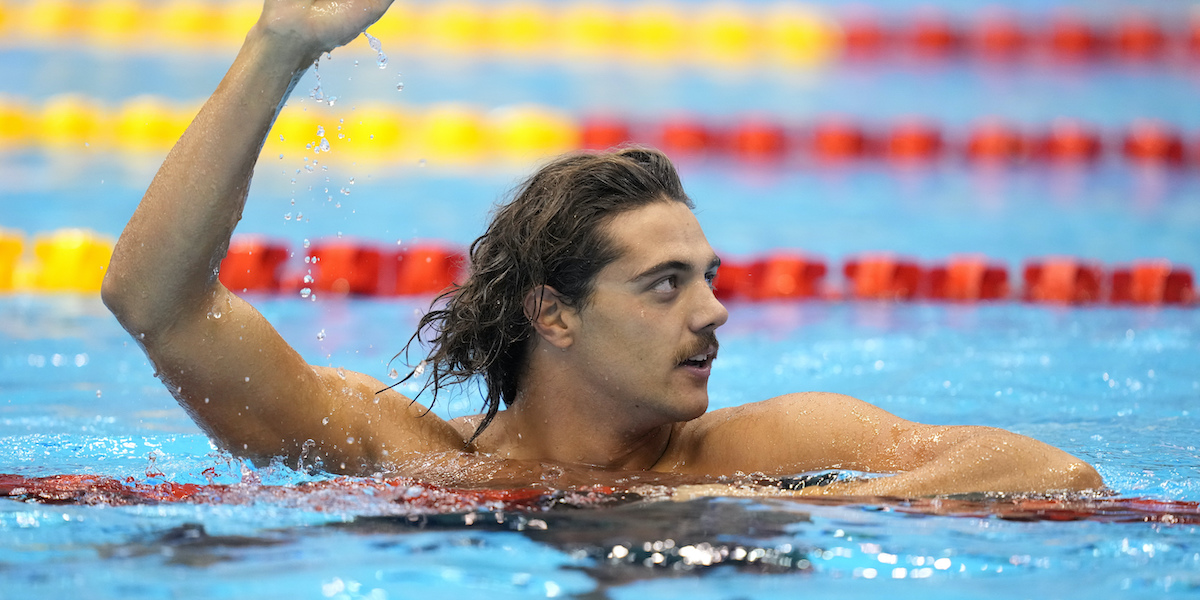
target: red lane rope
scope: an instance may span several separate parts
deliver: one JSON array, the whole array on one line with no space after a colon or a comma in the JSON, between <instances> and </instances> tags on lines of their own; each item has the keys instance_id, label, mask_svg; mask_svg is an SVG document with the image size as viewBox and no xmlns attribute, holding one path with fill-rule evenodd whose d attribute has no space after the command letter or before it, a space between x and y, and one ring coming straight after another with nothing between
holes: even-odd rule
<instances>
[{"instance_id":1,"label":"red lane rope","mask_svg":"<svg viewBox=\"0 0 1200 600\"><path fill-rule=\"evenodd\" d=\"M724 260L718 272L716 288L719 299L737 301L762 301L817 299L828 300L955 301L960 302L1017 300L1042 303L1077 304L1195 305L1198 300L1191 269L1165 260L1147 260L1109 267L1076 257L1051 257L1026 260L1017 283L1003 262L975 255L956 256L938 263L924 263L890 254L868 254L850 258L842 266L842 287L826 281L830 268L822 258L789 252L773 252L756 258ZM307 297L319 293L385 296L436 294L463 277L467 257L447 244L418 245L407 249L389 249L372 243L337 240L313 243L301 265L290 265L287 246L258 237L236 236L220 269L220 281L234 292L287 293Z\"/></svg>"},{"instance_id":2,"label":"red lane rope","mask_svg":"<svg viewBox=\"0 0 1200 600\"><path fill-rule=\"evenodd\" d=\"M329 480L284 486L249 484L186 484L167 481L154 483L127 478L123 480L91 474L68 474L39 477L0 474L0 496L28 502L75 505L131 505L173 503L209 504L250 504L267 501L324 511L360 508L378 509L384 507L394 512L432 511L439 512L460 512L466 510L529 510L543 508L565 501L575 506L600 503L617 499L613 488L599 485L564 491L528 488L502 489L458 489L446 488L406 478L368 479L341 477Z\"/></svg>"},{"instance_id":3,"label":"red lane rope","mask_svg":"<svg viewBox=\"0 0 1200 600\"><path fill-rule=\"evenodd\" d=\"M1013 14L992 10L968 19L954 19L934 11L919 12L907 18L862 11L842 18L840 23L845 57L850 60L874 60L897 57L926 60L968 58L989 62L1005 62L1028 59L1067 62L1110 60L1138 64L1200 59L1200 18L1182 23L1165 23L1146 14L1130 10L1116 23L1098 23L1067 12L1040 19L1037 24Z\"/></svg>"},{"instance_id":4,"label":"red lane rope","mask_svg":"<svg viewBox=\"0 0 1200 600\"><path fill-rule=\"evenodd\" d=\"M622 500L623 494L605 485L574 490L560 491L526 488L488 490L443 488L405 478L376 480L342 477L287 486L248 484L185 484L166 481L157 483L84 474L68 474L39 477L0 474L0 496L26 502L62 505L136 505L174 503L242 505L269 502L327 512L344 511L402 514L424 512L451 513L478 510L543 510L564 502L574 507L597 506ZM904 500L878 498L870 501L892 505L905 512L951 516L996 517L1010 520L1051 521L1155 522L1167 524L1200 524L1200 502L1136 498L1038 499L1021 498L988 500L926 499ZM808 497L802 501L823 504L862 504L863 498L829 497Z\"/></svg>"},{"instance_id":5,"label":"red lane rope","mask_svg":"<svg viewBox=\"0 0 1200 600\"><path fill-rule=\"evenodd\" d=\"M601 150L629 142L648 143L679 159L731 157L749 163L771 166L794 163L828 165L873 159L901 165L918 165L951 158L977 165L1092 165L1108 157L1133 164L1180 168L1200 167L1200 134L1187 135L1168 123L1152 119L1139 119L1120 130L1105 131L1083 120L1062 118L1038 129L988 117L957 133L928 119L904 118L889 124L869 124L843 117L825 117L806 124L789 124L764 116L746 116L728 123L684 116L637 123L611 116L586 117L580 126L581 147Z\"/></svg>"}]
</instances>

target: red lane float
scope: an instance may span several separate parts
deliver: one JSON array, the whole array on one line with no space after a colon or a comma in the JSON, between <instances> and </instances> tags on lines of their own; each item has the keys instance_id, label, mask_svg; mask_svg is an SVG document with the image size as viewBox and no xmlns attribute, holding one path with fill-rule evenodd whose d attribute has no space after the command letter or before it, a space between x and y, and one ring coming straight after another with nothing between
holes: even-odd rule
<instances>
[{"instance_id":1,"label":"red lane float","mask_svg":"<svg viewBox=\"0 0 1200 600\"><path fill-rule=\"evenodd\" d=\"M860 13L843 20L841 24L843 48L846 56L852 59L860 59L873 58L879 56L891 42L892 34L883 27L874 15Z\"/></svg>"},{"instance_id":2,"label":"red lane float","mask_svg":"<svg viewBox=\"0 0 1200 600\"><path fill-rule=\"evenodd\" d=\"M664 121L660 126L658 137L659 146L668 155L684 157L702 157L711 150L719 150L718 137L705 123L693 118L675 118Z\"/></svg>"},{"instance_id":3,"label":"red lane float","mask_svg":"<svg viewBox=\"0 0 1200 600\"><path fill-rule=\"evenodd\" d=\"M951 259L948 264L934 266L928 270L927 277L929 284L928 298L935 300L963 301L996 300L1007 298L1009 294L1008 272L1004 265L989 263L987 257L977 256L967 256Z\"/></svg>"},{"instance_id":4,"label":"red lane float","mask_svg":"<svg viewBox=\"0 0 1200 600\"><path fill-rule=\"evenodd\" d=\"M1032 302L1071 304L1093 303L1101 300L1101 286L1103 274L1099 266L1091 263L1084 263L1070 257L1057 257L1028 263L1024 268L1024 300Z\"/></svg>"},{"instance_id":5,"label":"red lane float","mask_svg":"<svg viewBox=\"0 0 1200 600\"><path fill-rule=\"evenodd\" d=\"M823 162L831 162L835 163L861 159L869 154L870 146L869 141L863 129L858 125L842 119L833 118L818 122L813 126L811 134L810 151L814 159Z\"/></svg>"},{"instance_id":6,"label":"red lane float","mask_svg":"<svg viewBox=\"0 0 1200 600\"><path fill-rule=\"evenodd\" d=\"M818 297L821 291L820 286L827 269L823 262L792 254L776 254L756 263L752 275L756 275L757 283L749 299L756 300L800 299Z\"/></svg>"},{"instance_id":7,"label":"red lane float","mask_svg":"<svg viewBox=\"0 0 1200 600\"><path fill-rule=\"evenodd\" d=\"M1074 164L1084 164L1096 161L1101 156L1102 146L1099 134L1085 123L1070 119L1060 119L1053 122L1050 128L1038 145L1038 155L1044 159L1055 163Z\"/></svg>"},{"instance_id":8,"label":"red lane float","mask_svg":"<svg viewBox=\"0 0 1200 600\"><path fill-rule=\"evenodd\" d=\"M417 246L397 256L395 267L395 285L393 293L399 295L439 294L458 282L465 272L468 258L462 253L445 247L435 246Z\"/></svg>"},{"instance_id":9,"label":"red lane float","mask_svg":"<svg viewBox=\"0 0 1200 600\"><path fill-rule=\"evenodd\" d=\"M1149 120L1137 120L1125 134L1122 144L1122 152L1125 158L1136 163L1166 164L1176 166L1184 163L1184 149L1181 136L1175 131L1161 122Z\"/></svg>"},{"instance_id":10,"label":"red lane float","mask_svg":"<svg viewBox=\"0 0 1200 600\"><path fill-rule=\"evenodd\" d=\"M1057 58L1075 61L1094 59L1108 50L1110 41L1107 36L1093 28L1088 22L1074 15L1063 15L1054 19L1050 26L1048 43L1051 51Z\"/></svg>"},{"instance_id":11,"label":"red lane float","mask_svg":"<svg viewBox=\"0 0 1200 600\"><path fill-rule=\"evenodd\" d=\"M219 279L224 286L233 292L277 292L280 288L280 268L290 255L285 246L257 236L238 236L232 240L225 257L221 262L219 270Z\"/></svg>"},{"instance_id":12,"label":"red lane float","mask_svg":"<svg viewBox=\"0 0 1200 600\"><path fill-rule=\"evenodd\" d=\"M377 295L383 292L381 285L381 267L384 261L384 256L380 250L357 243L338 240L318 243L312 247L309 253L313 281L307 287L317 290L340 294Z\"/></svg>"},{"instance_id":13,"label":"red lane float","mask_svg":"<svg viewBox=\"0 0 1200 600\"><path fill-rule=\"evenodd\" d=\"M1116 34L1116 49L1120 57L1127 60L1144 61L1156 59L1162 56L1166 49L1167 39L1160 25L1155 21L1144 15L1135 14L1127 16L1118 22Z\"/></svg>"},{"instance_id":14,"label":"red lane float","mask_svg":"<svg viewBox=\"0 0 1200 600\"><path fill-rule=\"evenodd\" d=\"M889 255L869 255L847 261L843 268L843 273L848 282L848 293L852 298L878 300L911 300L916 298L923 275L922 270L915 261L897 259Z\"/></svg>"},{"instance_id":15,"label":"red lane float","mask_svg":"<svg viewBox=\"0 0 1200 600\"><path fill-rule=\"evenodd\" d=\"M885 145L885 152L888 158L894 161L904 163L916 163L932 161L940 157L944 146L942 134L940 130L931 124L915 119L898 122L887 134Z\"/></svg>"},{"instance_id":16,"label":"red lane float","mask_svg":"<svg viewBox=\"0 0 1200 600\"><path fill-rule=\"evenodd\" d=\"M930 12L925 12L916 16L911 25L911 29L906 39L917 56L924 58L944 58L956 53L963 47L964 37L960 30L956 27L943 15Z\"/></svg>"},{"instance_id":17,"label":"red lane float","mask_svg":"<svg viewBox=\"0 0 1200 600\"><path fill-rule=\"evenodd\" d=\"M978 54L986 59L995 60L1007 60L1023 54L1027 49L1031 38L1015 18L1009 15L1001 14L991 14L978 21L970 36L970 47Z\"/></svg>"},{"instance_id":18,"label":"red lane float","mask_svg":"<svg viewBox=\"0 0 1200 600\"><path fill-rule=\"evenodd\" d=\"M729 137L731 149L739 158L753 162L774 162L780 160L789 151L787 135L784 127L761 118L747 118L734 127Z\"/></svg>"},{"instance_id":19,"label":"red lane float","mask_svg":"<svg viewBox=\"0 0 1200 600\"><path fill-rule=\"evenodd\" d=\"M1129 267L1116 269L1112 272L1110 301L1114 303L1153 304L1188 304L1197 300L1192 273L1186 268L1174 268L1168 260L1136 262Z\"/></svg>"},{"instance_id":20,"label":"red lane float","mask_svg":"<svg viewBox=\"0 0 1200 600\"><path fill-rule=\"evenodd\" d=\"M593 117L584 121L581 135L583 148L594 150L604 150L615 147L628 142L632 139L628 123L618 119L606 117Z\"/></svg>"},{"instance_id":21,"label":"red lane float","mask_svg":"<svg viewBox=\"0 0 1200 600\"><path fill-rule=\"evenodd\" d=\"M1031 143L1017 128L997 120L986 120L974 126L969 132L965 150L967 159L973 163L999 164L1019 162L1029 157Z\"/></svg>"}]
</instances>

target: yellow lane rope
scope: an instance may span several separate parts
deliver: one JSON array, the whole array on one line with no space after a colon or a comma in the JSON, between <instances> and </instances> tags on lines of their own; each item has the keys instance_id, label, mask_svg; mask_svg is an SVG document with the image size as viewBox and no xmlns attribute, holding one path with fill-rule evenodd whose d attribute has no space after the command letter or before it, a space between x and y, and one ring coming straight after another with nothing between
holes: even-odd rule
<instances>
[{"instance_id":1,"label":"yellow lane rope","mask_svg":"<svg viewBox=\"0 0 1200 600\"><path fill-rule=\"evenodd\" d=\"M446 2L396 2L382 19L367 31L383 42L384 49L459 55L509 56L530 59L598 59L664 63L692 61L708 65L804 66L821 63L837 53L843 36L835 21L814 7L787 2L756 8L721 2L682 5L663 2L640 2L621 6L585 0L565 3L513 1L486 4L453 0ZM235 49L256 19L262 3L253 1L171 0L162 3L130 0L0 0L0 48L18 46L57 46L76 44L122 51L152 53L206 49L223 51Z\"/></svg>"},{"instance_id":2,"label":"yellow lane rope","mask_svg":"<svg viewBox=\"0 0 1200 600\"><path fill-rule=\"evenodd\" d=\"M280 114L264 149L269 153L311 156L326 164L341 161L374 164L425 159L447 165L478 164L482 161L522 163L578 148L581 142L580 125L567 115L547 107L523 105L486 109L465 104L447 103L418 108L382 103L341 104L335 108L316 101L293 101ZM164 154L177 140L200 107L195 103L179 103L152 96L138 96L111 106L81 95L65 94L40 103L0 95L0 152L27 149L64 153L82 151L135 155Z\"/></svg>"}]
</instances>

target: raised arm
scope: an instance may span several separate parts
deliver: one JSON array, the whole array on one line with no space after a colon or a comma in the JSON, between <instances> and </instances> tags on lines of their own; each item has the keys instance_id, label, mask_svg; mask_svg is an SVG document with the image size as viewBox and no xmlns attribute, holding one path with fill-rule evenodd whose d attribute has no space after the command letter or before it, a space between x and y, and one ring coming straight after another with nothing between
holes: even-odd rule
<instances>
[{"instance_id":1,"label":"raised arm","mask_svg":"<svg viewBox=\"0 0 1200 600\"><path fill-rule=\"evenodd\" d=\"M461 439L438 417L414 418L423 411L398 394L374 395L380 383L366 376L309 366L256 311L218 282L217 271L245 203L255 162L279 109L304 72L323 53L352 40L383 14L391 0L267 0L261 17L248 35L233 65L164 162L117 243L102 291L103 300L124 327L142 344L162 381L201 426L232 452L254 458L320 456L327 468L349 472L368 471L401 453L461 447Z\"/></svg>"},{"instance_id":2,"label":"raised arm","mask_svg":"<svg viewBox=\"0 0 1200 600\"><path fill-rule=\"evenodd\" d=\"M1036 493L1098 489L1104 484L1092 466L1058 449L1028 437L991 427L925 425L901 419L875 406L847 396L825 393L807 393L783 396L759 403L710 413L701 419L685 453L691 457L689 464L713 465L712 472L761 472L777 476L830 469L845 469L876 473L894 473L889 477L808 489L804 492L909 497L977 492Z\"/></svg>"}]
</instances>

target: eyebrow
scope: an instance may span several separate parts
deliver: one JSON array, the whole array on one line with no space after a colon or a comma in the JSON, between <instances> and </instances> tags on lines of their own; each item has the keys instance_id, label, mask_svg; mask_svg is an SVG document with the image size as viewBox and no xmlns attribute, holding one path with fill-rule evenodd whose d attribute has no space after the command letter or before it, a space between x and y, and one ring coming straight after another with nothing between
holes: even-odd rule
<instances>
[{"instance_id":1,"label":"eyebrow","mask_svg":"<svg viewBox=\"0 0 1200 600\"><path fill-rule=\"evenodd\" d=\"M655 277L663 273L673 271L681 271L692 272L692 265L687 262L675 259L671 259L659 263L640 273L631 280L635 282ZM721 260L719 257L714 255L707 266L706 271L713 270L720 266Z\"/></svg>"}]
</instances>

